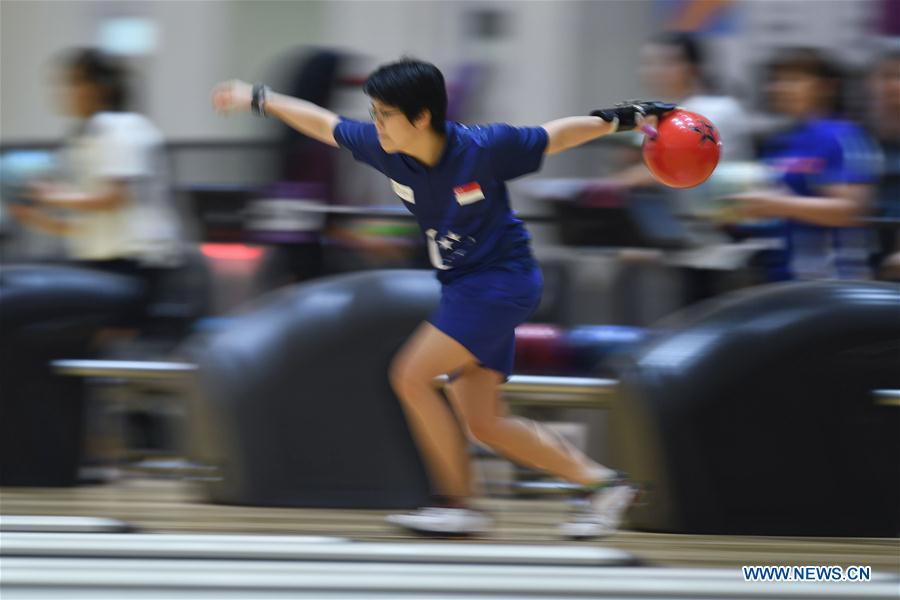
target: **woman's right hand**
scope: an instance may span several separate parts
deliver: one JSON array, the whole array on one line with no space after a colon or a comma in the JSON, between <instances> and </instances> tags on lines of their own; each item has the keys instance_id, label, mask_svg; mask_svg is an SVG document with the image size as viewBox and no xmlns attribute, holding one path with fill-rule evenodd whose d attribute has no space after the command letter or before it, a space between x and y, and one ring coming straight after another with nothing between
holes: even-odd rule
<instances>
[{"instance_id":1,"label":"woman's right hand","mask_svg":"<svg viewBox=\"0 0 900 600\"><path fill-rule=\"evenodd\" d=\"M236 80L230 80L217 84L213 89L211 98L214 110L222 115L226 115L237 112L245 112L250 110L252 95L252 86L244 81Z\"/></svg>"}]
</instances>

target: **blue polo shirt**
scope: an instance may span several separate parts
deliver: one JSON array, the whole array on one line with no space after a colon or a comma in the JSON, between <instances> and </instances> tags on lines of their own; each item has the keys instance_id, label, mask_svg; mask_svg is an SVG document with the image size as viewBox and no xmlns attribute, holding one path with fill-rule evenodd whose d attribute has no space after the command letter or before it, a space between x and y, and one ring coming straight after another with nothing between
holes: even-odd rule
<instances>
[{"instance_id":1,"label":"blue polo shirt","mask_svg":"<svg viewBox=\"0 0 900 600\"><path fill-rule=\"evenodd\" d=\"M779 173L780 182L798 196L819 196L823 186L834 184L868 184L873 182L875 158L872 145L862 131L852 123L830 119L815 119L800 124L770 140L763 149L763 160ZM796 221L787 221L785 231L789 278L859 278L868 276L868 258L871 242L867 229L856 227L834 228Z\"/></svg>"},{"instance_id":2,"label":"blue polo shirt","mask_svg":"<svg viewBox=\"0 0 900 600\"><path fill-rule=\"evenodd\" d=\"M426 238L430 259L440 281L447 284L463 275L508 262L531 258L530 238L521 221L513 216L505 181L539 170L549 137L543 127L519 128L504 124L468 126L453 122L446 122L447 144L438 164L430 168L404 153L386 153L380 145L374 124L341 118L333 133L338 144L352 151L354 158L371 166L387 176L395 193L415 217Z\"/></svg>"}]
</instances>

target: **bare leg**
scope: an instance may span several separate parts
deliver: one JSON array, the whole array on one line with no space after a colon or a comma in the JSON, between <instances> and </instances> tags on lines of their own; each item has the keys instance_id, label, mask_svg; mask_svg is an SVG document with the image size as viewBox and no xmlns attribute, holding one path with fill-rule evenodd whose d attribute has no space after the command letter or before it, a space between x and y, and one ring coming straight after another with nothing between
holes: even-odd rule
<instances>
[{"instance_id":1,"label":"bare leg","mask_svg":"<svg viewBox=\"0 0 900 600\"><path fill-rule=\"evenodd\" d=\"M589 485L614 476L614 472L593 461L559 435L535 422L522 418L509 416L499 394L501 375L495 371L472 364L465 369L449 387L449 395L457 410L462 415L472 437L518 463L541 470L574 483Z\"/></svg>"},{"instance_id":2,"label":"bare leg","mask_svg":"<svg viewBox=\"0 0 900 600\"><path fill-rule=\"evenodd\" d=\"M439 375L455 372L475 363L476 359L465 347L427 322L421 325L396 356L390 369L390 378L393 388L399 397L414 437L438 492L448 498L463 501L472 494L471 467L467 450L468 444L451 409L433 386L432 380Z\"/></svg>"}]
</instances>

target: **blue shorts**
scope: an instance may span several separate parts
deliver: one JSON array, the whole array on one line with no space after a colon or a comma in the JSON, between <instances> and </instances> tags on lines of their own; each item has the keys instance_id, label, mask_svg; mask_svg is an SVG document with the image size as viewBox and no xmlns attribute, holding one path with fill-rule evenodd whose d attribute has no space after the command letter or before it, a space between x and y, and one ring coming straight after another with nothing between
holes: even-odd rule
<instances>
[{"instance_id":1,"label":"blue shorts","mask_svg":"<svg viewBox=\"0 0 900 600\"><path fill-rule=\"evenodd\" d=\"M506 378L512 373L515 350L515 328L527 320L538 308L543 288L543 280L539 266L531 260L500 265L462 277L443 285L439 307L429 319L431 324L463 345L477 358L481 366L497 371Z\"/></svg>"}]
</instances>

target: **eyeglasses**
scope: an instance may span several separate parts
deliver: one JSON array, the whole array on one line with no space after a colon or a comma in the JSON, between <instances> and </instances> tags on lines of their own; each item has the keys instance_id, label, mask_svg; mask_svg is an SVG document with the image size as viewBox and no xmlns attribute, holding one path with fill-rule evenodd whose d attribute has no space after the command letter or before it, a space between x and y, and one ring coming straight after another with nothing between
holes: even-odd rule
<instances>
[{"instance_id":1,"label":"eyeglasses","mask_svg":"<svg viewBox=\"0 0 900 600\"><path fill-rule=\"evenodd\" d=\"M388 118L395 115L399 114L403 111L395 110L381 110L374 107L370 107L369 112L371 119L375 121L382 123Z\"/></svg>"}]
</instances>

